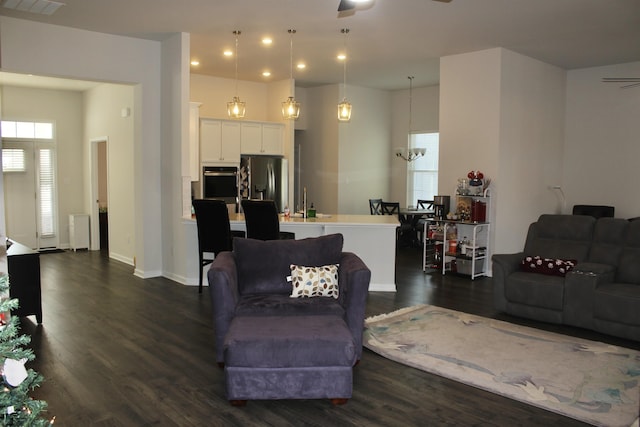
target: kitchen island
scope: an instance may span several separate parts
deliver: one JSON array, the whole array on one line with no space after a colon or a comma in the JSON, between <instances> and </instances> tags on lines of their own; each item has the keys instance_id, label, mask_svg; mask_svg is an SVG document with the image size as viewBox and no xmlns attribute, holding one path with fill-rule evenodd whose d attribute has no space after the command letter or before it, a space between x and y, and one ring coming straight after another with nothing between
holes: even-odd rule
<instances>
[{"instance_id":1,"label":"kitchen island","mask_svg":"<svg viewBox=\"0 0 640 427\"><path fill-rule=\"evenodd\" d=\"M300 239L338 233L342 234L344 238L344 251L356 253L362 259L371 271L370 291L396 292L395 274L396 229L399 225L397 217L384 215L324 215L320 214L315 218L286 218L281 215L280 230L295 233L296 239ZM187 253L189 254L187 264L188 269L186 283L190 285L197 285L198 270L197 236L197 229L195 219L191 218L184 218L184 222L187 227ZM243 214L230 214L230 224L232 230L246 230Z\"/></svg>"}]
</instances>

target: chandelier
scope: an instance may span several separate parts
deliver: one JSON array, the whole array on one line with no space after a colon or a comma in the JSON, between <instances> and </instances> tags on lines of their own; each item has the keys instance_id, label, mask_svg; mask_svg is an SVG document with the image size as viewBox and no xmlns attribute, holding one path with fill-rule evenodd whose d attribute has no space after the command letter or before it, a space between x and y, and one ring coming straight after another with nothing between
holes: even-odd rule
<instances>
[{"instance_id":1,"label":"chandelier","mask_svg":"<svg viewBox=\"0 0 640 427\"><path fill-rule=\"evenodd\" d=\"M238 30L234 30L233 33L235 37L235 95L231 102L227 102L227 110L229 118L243 118L245 115L245 102L242 102L238 96L238 38L241 33L242 32Z\"/></svg>"},{"instance_id":2,"label":"chandelier","mask_svg":"<svg viewBox=\"0 0 640 427\"><path fill-rule=\"evenodd\" d=\"M425 155L427 149L423 148L407 148L406 150L400 149L396 150L396 156L408 162L411 162ZM410 138L412 133L412 83L415 76L408 76L409 82L410 82L409 89L409 127L408 138Z\"/></svg>"},{"instance_id":3,"label":"chandelier","mask_svg":"<svg viewBox=\"0 0 640 427\"><path fill-rule=\"evenodd\" d=\"M287 98L287 100L282 103L282 115L284 119L291 119L295 120L298 119L300 112L300 103L296 101L292 95ZM294 29L289 29L288 32L290 35L290 84L293 85L293 35L297 31Z\"/></svg>"},{"instance_id":4,"label":"chandelier","mask_svg":"<svg viewBox=\"0 0 640 427\"><path fill-rule=\"evenodd\" d=\"M341 121L346 122L350 121L352 106L347 100L346 95L346 75L347 53L346 43L347 35L349 32L349 28L345 28L340 31L344 36L344 48L343 71L344 82L343 85L343 100L338 105L338 120Z\"/></svg>"}]
</instances>

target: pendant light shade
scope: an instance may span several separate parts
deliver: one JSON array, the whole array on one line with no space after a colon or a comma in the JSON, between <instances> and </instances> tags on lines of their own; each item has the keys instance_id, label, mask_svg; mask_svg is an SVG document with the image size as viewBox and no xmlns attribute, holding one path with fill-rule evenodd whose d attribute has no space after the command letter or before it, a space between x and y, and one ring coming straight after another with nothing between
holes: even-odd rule
<instances>
[{"instance_id":1,"label":"pendant light shade","mask_svg":"<svg viewBox=\"0 0 640 427\"><path fill-rule=\"evenodd\" d=\"M351 116L352 105L348 102L346 98L344 98L342 102L338 104L338 119L341 121L349 121Z\"/></svg>"},{"instance_id":2,"label":"pendant light shade","mask_svg":"<svg viewBox=\"0 0 640 427\"><path fill-rule=\"evenodd\" d=\"M290 119L294 120L298 119L300 112L300 103L296 101L292 95L287 98L288 99L282 103L282 115L284 119ZM289 29L288 32L290 35L290 82L293 86L293 36L297 31L294 29Z\"/></svg>"},{"instance_id":3,"label":"pendant light shade","mask_svg":"<svg viewBox=\"0 0 640 427\"><path fill-rule=\"evenodd\" d=\"M242 102L238 96L238 38L241 33L242 32L238 30L234 30L233 33L235 36L235 95L231 102L227 102L227 110L229 118L238 118L236 119L244 118L245 114L245 102Z\"/></svg>"},{"instance_id":4,"label":"pendant light shade","mask_svg":"<svg viewBox=\"0 0 640 427\"><path fill-rule=\"evenodd\" d=\"M349 28L345 28L340 31L344 36L344 48L343 71L343 100L338 105L338 120L344 122L349 122L351 117L352 105L348 101L346 97L346 68L347 60L346 37L349 32Z\"/></svg>"}]
</instances>

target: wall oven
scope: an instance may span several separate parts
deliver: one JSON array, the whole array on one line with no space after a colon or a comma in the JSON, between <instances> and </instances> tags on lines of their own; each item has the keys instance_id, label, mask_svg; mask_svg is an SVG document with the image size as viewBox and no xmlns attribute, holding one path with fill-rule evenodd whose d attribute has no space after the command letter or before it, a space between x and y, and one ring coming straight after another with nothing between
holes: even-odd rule
<instances>
[{"instance_id":1,"label":"wall oven","mask_svg":"<svg viewBox=\"0 0 640 427\"><path fill-rule=\"evenodd\" d=\"M222 199L229 205L233 205L234 209L237 209L238 199L239 195L238 190L238 167L216 166L203 166L202 171L202 197L206 199Z\"/></svg>"}]
</instances>

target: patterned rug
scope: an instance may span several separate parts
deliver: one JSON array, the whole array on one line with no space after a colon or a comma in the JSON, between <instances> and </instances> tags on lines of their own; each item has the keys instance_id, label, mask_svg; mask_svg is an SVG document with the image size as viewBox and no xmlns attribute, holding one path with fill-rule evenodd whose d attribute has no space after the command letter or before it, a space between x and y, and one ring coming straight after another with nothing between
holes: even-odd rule
<instances>
[{"instance_id":1,"label":"patterned rug","mask_svg":"<svg viewBox=\"0 0 640 427\"><path fill-rule=\"evenodd\" d=\"M575 338L427 305L420 305L365 319L364 346L383 356L395 361L595 425L606 426L637 426L640 407L640 352L616 346Z\"/></svg>"}]
</instances>

